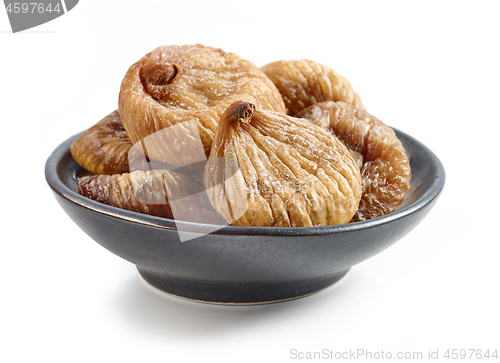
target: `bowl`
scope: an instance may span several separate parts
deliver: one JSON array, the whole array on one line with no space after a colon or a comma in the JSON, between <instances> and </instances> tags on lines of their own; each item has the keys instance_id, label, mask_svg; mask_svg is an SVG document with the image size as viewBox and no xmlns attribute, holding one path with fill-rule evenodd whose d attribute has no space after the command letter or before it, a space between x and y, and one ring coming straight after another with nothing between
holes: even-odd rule
<instances>
[{"instance_id":1,"label":"bowl","mask_svg":"<svg viewBox=\"0 0 500 363\"><path fill-rule=\"evenodd\" d=\"M443 188L445 180L444 168L438 158L425 146L405 133L395 130L409 155L412 172L411 186L401 206L393 213L367 221L333 226L284 228L224 226L214 232L211 225L179 221L137 213L102 204L79 195L77 191L77 179L89 173L75 162L69 151L70 145L80 134L72 137L60 145L47 160L45 169L46 179L62 208L83 231L103 247L120 257L136 265L141 276L151 285L163 291L181 297L204 302L236 304L250 304L276 302L302 297L318 292L343 278L351 267L381 252L409 233L427 214L436 202ZM178 231L199 237L181 243Z\"/></svg>"}]
</instances>

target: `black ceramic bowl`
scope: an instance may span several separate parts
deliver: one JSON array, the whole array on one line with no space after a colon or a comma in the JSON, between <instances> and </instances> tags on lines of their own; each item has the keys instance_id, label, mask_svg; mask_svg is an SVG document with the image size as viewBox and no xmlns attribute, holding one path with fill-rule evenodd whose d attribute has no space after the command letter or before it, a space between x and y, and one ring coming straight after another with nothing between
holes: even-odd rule
<instances>
[{"instance_id":1,"label":"black ceramic bowl","mask_svg":"<svg viewBox=\"0 0 500 363\"><path fill-rule=\"evenodd\" d=\"M59 146L47 160L45 172L47 181L53 190L60 205L78 226L97 242L110 251L136 265L142 277L150 284L164 291L181 297L208 302L227 303L258 303L278 301L301 297L317 292L333 284L346 275L350 268L382 251L410 232L426 215L433 206L444 185L445 173L442 164L430 150L413 138L396 130L410 158L412 173L411 187L401 207L391 214L367 221L343 225L316 227L286 228L226 226L212 233L204 235L210 226L204 224L176 221L137 213L105 205L81 196L77 192L77 179L87 172L74 161L69 151L70 144L80 135L72 137ZM180 243L177 229L200 234L201 237Z\"/></svg>"}]
</instances>

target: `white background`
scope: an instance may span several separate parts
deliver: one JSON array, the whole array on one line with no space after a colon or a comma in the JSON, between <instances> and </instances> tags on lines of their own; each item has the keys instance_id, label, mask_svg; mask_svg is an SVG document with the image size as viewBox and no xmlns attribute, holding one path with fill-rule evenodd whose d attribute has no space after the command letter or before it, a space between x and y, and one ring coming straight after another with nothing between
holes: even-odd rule
<instances>
[{"instance_id":1,"label":"white background","mask_svg":"<svg viewBox=\"0 0 500 363\"><path fill-rule=\"evenodd\" d=\"M2 168L0 182L2 214L0 327L1 337L0 361L5 362L282 362L293 361L290 350L306 351L365 349L376 352L436 351L442 356L446 349L500 349L498 170L500 79L500 11L499 2L360 2L307 1L274 3L270 1L109 1L83 0L62 18L18 34L11 34L6 12L0 10L0 104ZM388 250L357 266L340 283L312 297L264 306L228 307L193 303L157 294L143 285L134 266L110 253L86 236L59 207L44 179L44 162L54 148L66 139L92 125L116 108L120 81L131 64L159 45L195 43L214 46L247 58L259 66L275 60L310 58L334 68L351 81L370 113L417 138L437 154L448 172L445 189L434 209L418 227Z\"/></svg>"}]
</instances>

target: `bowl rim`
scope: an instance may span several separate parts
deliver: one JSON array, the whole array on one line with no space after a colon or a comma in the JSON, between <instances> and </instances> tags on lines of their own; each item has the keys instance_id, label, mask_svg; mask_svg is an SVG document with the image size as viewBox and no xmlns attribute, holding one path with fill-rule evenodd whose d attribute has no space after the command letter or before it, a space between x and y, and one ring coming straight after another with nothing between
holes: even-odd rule
<instances>
[{"instance_id":1,"label":"bowl rim","mask_svg":"<svg viewBox=\"0 0 500 363\"><path fill-rule=\"evenodd\" d=\"M181 221L134 212L103 204L85 197L71 190L58 176L58 168L63 158L68 154L71 143L86 131L79 133L69 138L57 147L48 158L45 165L45 174L46 180L53 192L68 201L89 210L109 217L164 230L177 230L202 234L225 235L255 235L278 236L299 236L322 235L344 233L374 228L408 216L425 207L438 197L444 187L445 179L445 171L443 165L434 153L422 143L400 130L393 128L398 137L402 137L413 143L428 156L431 162L430 168L434 167L435 173L433 182L420 198L410 205L383 216L364 221L339 225L306 227L262 227L240 226L220 226L221 228L213 231L214 225L193 222Z\"/></svg>"}]
</instances>

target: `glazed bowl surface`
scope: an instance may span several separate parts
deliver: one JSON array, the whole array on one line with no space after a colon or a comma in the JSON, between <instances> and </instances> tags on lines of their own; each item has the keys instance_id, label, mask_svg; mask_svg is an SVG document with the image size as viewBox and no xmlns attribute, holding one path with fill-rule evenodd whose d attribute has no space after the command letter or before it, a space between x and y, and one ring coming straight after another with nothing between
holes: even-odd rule
<instances>
[{"instance_id":1,"label":"glazed bowl surface","mask_svg":"<svg viewBox=\"0 0 500 363\"><path fill-rule=\"evenodd\" d=\"M88 235L107 250L136 265L141 275L148 283L161 290L184 298L215 303L251 304L281 301L309 295L330 286L345 276L351 267L381 252L409 233L427 214L436 202L444 186L445 176L444 168L438 158L425 146L405 133L395 130L409 156L412 172L411 186L401 206L394 212L385 216L366 221L334 226L289 228L224 226L214 232L211 225L179 221L141 214L105 205L82 196L77 193L77 179L89 173L75 162L69 151L70 144L80 135L73 136L56 148L47 161L45 169L46 179L60 205L76 224ZM178 231L190 234L192 239L181 243Z\"/></svg>"}]
</instances>

